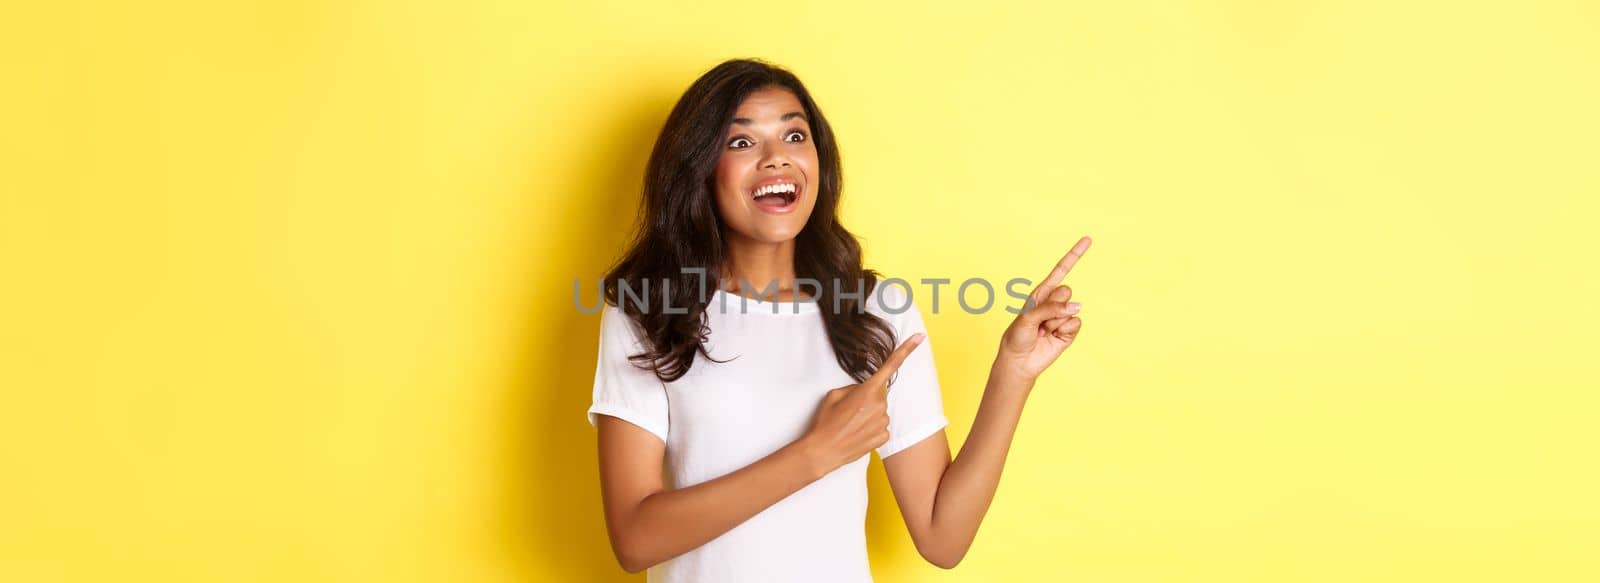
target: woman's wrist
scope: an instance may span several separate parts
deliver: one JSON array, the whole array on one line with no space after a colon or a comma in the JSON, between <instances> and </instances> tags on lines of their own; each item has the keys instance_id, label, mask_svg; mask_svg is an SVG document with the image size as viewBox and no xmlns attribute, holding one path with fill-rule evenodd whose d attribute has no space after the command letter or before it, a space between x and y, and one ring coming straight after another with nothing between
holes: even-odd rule
<instances>
[{"instance_id":1,"label":"woman's wrist","mask_svg":"<svg viewBox=\"0 0 1600 583\"><path fill-rule=\"evenodd\" d=\"M1030 393L1038 377L1023 372L998 357L992 365L988 381L988 386L993 389L1025 395Z\"/></svg>"},{"instance_id":2,"label":"woman's wrist","mask_svg":"<svg viewBox=\"0 0 1600 583\"><path fill-rule=\"evenodd\" d=\"M809 481L814 481L820 479L834 469L829 466L829 460L824 450L816 444L811 434L807 434L793 442L787 447L791 452L796 464L803 468Z\"/></svg>"}]
</instances>

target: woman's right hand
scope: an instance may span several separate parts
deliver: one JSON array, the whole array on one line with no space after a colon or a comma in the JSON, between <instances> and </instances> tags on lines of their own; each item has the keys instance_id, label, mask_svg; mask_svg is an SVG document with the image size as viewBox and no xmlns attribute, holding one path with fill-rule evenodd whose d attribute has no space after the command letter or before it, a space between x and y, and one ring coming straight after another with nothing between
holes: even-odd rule
<instances>
[{"instance_id":1,"label":"woman's right hand","mask_svg":"<svg viewBox=\"0 0 1600 583\"><path fill-rule=\"evenodd\" d=\"M825 396L806 434L802 438L807 450L818 464L819 477L855 460L886 443L889 437L889 418L887 411L888 381L925 337L919 333L913 335L892 352L881 367L865 381L831 390Z\"/></svg>"}]
</instances>

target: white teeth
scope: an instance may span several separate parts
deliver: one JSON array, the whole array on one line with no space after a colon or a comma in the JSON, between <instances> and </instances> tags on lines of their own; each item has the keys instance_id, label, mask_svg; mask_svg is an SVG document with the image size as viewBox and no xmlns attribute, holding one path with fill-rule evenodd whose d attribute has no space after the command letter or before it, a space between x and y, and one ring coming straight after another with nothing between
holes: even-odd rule
<instances>
[{"instance_id":1,"label":"white teeth","mask_svg":"<svg viewBox=\"0 0 1600 583\"><path fill-rule=\"evenodd\" d=\"M794 193L796 190L796 185L792 183L780 183L763 186L757 189L752 196L759 197L767 194L782 193Z\"/></svg>"}]
</instances>

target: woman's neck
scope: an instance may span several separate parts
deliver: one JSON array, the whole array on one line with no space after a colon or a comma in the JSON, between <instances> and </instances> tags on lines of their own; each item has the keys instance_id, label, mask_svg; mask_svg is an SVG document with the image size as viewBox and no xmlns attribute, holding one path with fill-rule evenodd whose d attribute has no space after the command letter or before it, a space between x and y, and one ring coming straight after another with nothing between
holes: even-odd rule
<instances>
[{"instance_id":1,"label":"woman's neck","mask_svg":"<svg viewBox=\"0 0 1600 583\"><path fill-rule=\"evenodd\" d=\"M795 289L794 253L795 245L793 240L777 243L765 243L735 238L728 240L722 273L725 291L732 291L767 301L788 301L794 297ZM776 297L767 297L776 284Z\"/></svg>"}]
</instances>

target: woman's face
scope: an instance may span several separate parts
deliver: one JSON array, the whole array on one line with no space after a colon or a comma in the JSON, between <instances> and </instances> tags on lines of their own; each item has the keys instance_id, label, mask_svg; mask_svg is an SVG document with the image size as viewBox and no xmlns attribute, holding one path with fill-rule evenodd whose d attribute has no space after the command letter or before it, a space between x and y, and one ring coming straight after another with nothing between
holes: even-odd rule
<instances>
[{"instance_id":1,"label":"woman's face","mask_svg":"<svg viewBox=\"0 0 1600 583\"><path fill-rule=\"evenodd\" d=\"M715 176L718 209L726 227L735 237L765 243L780 243L792 240L801 232L814 208L819 167L818 155L803 107L793 93L784 88L764 88L749 95L736 110L735 119L725 134Z\"/></svg>"}]
</instances>

